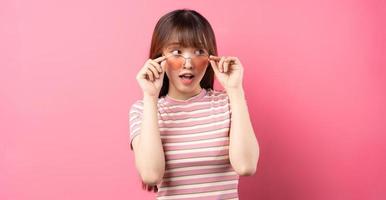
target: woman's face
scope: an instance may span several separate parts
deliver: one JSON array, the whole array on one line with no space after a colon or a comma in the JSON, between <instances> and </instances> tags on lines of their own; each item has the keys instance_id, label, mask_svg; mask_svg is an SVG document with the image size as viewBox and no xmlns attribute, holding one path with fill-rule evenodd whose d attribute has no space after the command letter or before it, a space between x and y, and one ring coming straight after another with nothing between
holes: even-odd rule
<instances>
[{"instance_id":1,"label":"woman's face","mask_svg":"<svg viewBox=\"0 0 386 200\"><path fill-rule=\"evenodd\" d=\"M173 43L167 46L163 51L164 56L167 56L166 63L166 73L169 79L169 85L174 89L180 92L185 93L194 92L200 89L200 82L205 73L207 66L208 68L209 59L208 55L207 50L201 48L187 47L182 47L177 43Z\"/></svg>"}]
</instances>

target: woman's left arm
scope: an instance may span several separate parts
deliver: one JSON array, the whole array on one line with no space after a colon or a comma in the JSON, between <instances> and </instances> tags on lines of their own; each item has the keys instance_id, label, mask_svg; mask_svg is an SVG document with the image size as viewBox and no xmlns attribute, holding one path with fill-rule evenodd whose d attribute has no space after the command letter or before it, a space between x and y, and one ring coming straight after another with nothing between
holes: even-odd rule
<instances>
[{"instance_id":1,"label":"woman's left arm","mask_svg":"<svg viewBox=\"0 0 386 200\"><path fill-rule=\"evenodd\" d=\"M231 120L229 154L230 163L234 169L239 175L246 176L253 175L256 171L259 154L259 146L251 122L246 101L242 84L243 80L243 73L244 69L240 61L237 57L224 57L210 56L209 60L218 80L225 89L229 97L230 105L232 111Z\"/></svg>"},{"instance_id":2,"label":"woman's left arm","mask_svg":"<svg viewBox=\"0 0 386 200\"><path fill-rule=\"evenodd\" d=\"M252 126L250 118L246 101L244 95L244 91L241 87L241 89L228 89L227 92L230 102L230 106L232 111L231 120L230 137L229 152L229 156L231 164L235 171L240 175L245 176L249 176L255 174L259 155L259 146Z\"/></svg>"}]
</instances>

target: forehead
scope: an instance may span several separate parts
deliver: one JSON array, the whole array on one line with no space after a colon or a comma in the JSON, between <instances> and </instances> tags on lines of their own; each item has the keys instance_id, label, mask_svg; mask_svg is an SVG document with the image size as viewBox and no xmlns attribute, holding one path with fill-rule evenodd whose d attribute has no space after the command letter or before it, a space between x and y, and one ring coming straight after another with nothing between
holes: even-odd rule
<instances>
[{"instance_id":1,"label":"forehead","mask_svg":"<svg viewBox=\"0 0 386 200\"><path fill-rule=\"evenodd\" d=\"M193 48L203 48L203 44L200 42L198 47L192 47L184 45L181 43L177 41L173 41L166 43L165 47L167 48L178 47Z\"/></svg>"},{"instance_id":2,"label":"forehead","mask_svg":"<svg viewBox=\"0 0 386 200\"><path fill-rule=\"evenodd\" d=\"M196 37L198 36L192 35L192 32L188 32L178 31L174 30L176 31L172 31L166 39L166 47L172 46L189 47L195 47L202 46L201 38Z\"/></svg>"}]
</instances>

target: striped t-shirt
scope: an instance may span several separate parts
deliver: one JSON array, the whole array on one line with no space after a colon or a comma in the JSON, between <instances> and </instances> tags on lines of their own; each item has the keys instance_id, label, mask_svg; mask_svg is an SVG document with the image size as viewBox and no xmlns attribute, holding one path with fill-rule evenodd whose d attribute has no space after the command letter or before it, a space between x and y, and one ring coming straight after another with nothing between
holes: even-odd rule
<instances>
[{"instance_id":1,"label":"striped t-shirt","mask_svg":"<svg viewBox=\"0 0 386 200\"><path fill-rule=\"evenodd\" d=\"M177 100L167 95L158 99L158 121L162 143L165 154L166 169L163 179L158 185L157 199L161 200L165 199L198 200L238 199L238 188L239 176L233 169L229 160L229 136L231 117L231 112L228 94L223 90L205 89L203 88L200 93L186 100ZM140 130L143 105L143 100L138 100L131 105L129 117L130 119L130 133L129 142L132 150L132 141L134 137L140 134Z\"/></svg>"}]
</instances>

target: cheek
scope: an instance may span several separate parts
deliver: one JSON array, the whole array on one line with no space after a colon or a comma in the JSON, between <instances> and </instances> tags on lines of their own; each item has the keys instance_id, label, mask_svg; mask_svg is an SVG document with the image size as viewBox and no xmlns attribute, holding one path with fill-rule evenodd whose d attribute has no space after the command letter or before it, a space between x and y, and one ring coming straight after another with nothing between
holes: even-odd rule
<instances>
[{"instance_id":1,"label":"cheek","mask_svg":"<svg viewBox=\"0 0 386 200\"><path fill-rule=\"evenodd\" d=\"M194 66L196 66L197 70L201 71L202 70L206 69L206 68L208 65L209 61L205 60L203 61L196 61L196 63L194 63Z\"/></svg>"},{"instance_id":2,"label":"cheek","mask_svg":"<svg viewBox=\"0 0 386 200\"><path fill-rule=\"evenodd\" d=\"M182 63L177 61L173 61L167 60L166 62L167 66L171 68L173 70L177 70L181 68L182 64Z\"/></svg>"}]
</instances>

